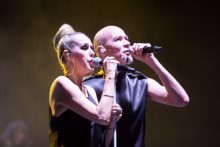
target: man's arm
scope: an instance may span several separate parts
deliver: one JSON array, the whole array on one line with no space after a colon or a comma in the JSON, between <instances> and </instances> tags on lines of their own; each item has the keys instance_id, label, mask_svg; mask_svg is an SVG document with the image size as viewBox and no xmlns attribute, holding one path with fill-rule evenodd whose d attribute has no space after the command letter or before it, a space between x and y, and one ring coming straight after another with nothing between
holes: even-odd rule
<instances>
[{"instance_id":1,"label":"man's arm","mask_svg":"<svg viewBox=\"0 0 220 147\"><path fill-rule=\"evenodd\" d=\"M178 107L182 107L186 106L189 102L189 98L187 94L183 88L171 74L164 68L156 58L153 53L147 54L142 54L142 46L146 45L147 44L142 44L137 47L139 48L135 48L133 54L134 58L143 62L153 69L153 70L157 75L161 81L162 83L162 85L160 84L156 81L150 78L148 78L148 93L150 97L151 100L161 103L169 105Z\"/></svg>"}]
</instances>

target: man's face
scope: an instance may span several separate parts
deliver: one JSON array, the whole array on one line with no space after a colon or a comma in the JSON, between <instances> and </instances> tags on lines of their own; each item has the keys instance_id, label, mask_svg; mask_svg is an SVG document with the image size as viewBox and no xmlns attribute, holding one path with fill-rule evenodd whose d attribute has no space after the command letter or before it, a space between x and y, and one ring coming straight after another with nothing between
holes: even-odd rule
<instances>
[{"instance_id":1,"label":"man's face","mask_svg":"<svg viewBox=\"0 0 220 147\"><path fill-rule=\"evenodd\" d=\"M105 34L106 35L105 37L106 41L104 46L106 49L106 56L113 56L118 60L120 64L131 64L133 62L133 58L130 53L130 43L127 36L123 30L117 27L112 27L108 29L107 30Z\"/></svg>"}]
</instances>

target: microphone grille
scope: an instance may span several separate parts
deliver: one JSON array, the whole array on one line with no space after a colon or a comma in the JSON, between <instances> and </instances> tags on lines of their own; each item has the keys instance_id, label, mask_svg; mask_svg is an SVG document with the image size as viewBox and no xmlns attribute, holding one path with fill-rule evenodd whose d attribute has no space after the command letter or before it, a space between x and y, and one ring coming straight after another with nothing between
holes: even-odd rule
<instances>
[{"instance_id":1,"label":"microphone grille","mask_svg":"<svg viewBox=\"0 0 220 147\"><path fill-rule=\"evenodd\" d=\"M102 65L102 59L98 57L95 57L93 60L93 66L96 67L101 67Z\"/></svg>"},{"instance_id":2,"label":"microphone grille","mask_svg":"<svg viewBox=\"0 0 220 147\"><path fill-rule=\"evenodd\" d=\"M162 49L162 47L158 46L154 46L154 52L160 52Z\"/></svg>"}]
</instances>

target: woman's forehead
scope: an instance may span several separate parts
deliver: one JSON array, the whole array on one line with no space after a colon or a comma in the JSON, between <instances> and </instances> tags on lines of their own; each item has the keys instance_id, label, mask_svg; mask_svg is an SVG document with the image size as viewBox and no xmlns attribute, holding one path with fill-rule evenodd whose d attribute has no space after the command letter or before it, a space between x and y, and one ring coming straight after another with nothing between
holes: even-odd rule
<instances>
[{"instance_id":1,"label":"woman's forehead","mask_svg":"<svg viewBox=\"0 0 220 147\"><path fill-rule=\"evenodd\" d=\"M91 40L84 34L76 34L71 37L75 43L80 44L88 43L91 44Z\"/></svg>"}]
</instances>

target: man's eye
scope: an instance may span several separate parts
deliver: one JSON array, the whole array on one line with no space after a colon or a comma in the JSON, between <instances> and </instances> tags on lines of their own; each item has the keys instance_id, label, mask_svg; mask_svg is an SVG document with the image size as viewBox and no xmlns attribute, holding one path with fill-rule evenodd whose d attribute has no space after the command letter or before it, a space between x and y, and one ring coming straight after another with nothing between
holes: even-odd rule
<instances>
[{"instance_id":1,"label":"man's eye","mask_svg":"<svg viewBox=\"0 0 220 147\"><path fill-rule=\"evenodd\" d=\"M114 41L121 41L121 40L120 36L119 38L115 38Z\"/></svg>"}]
</instances>

